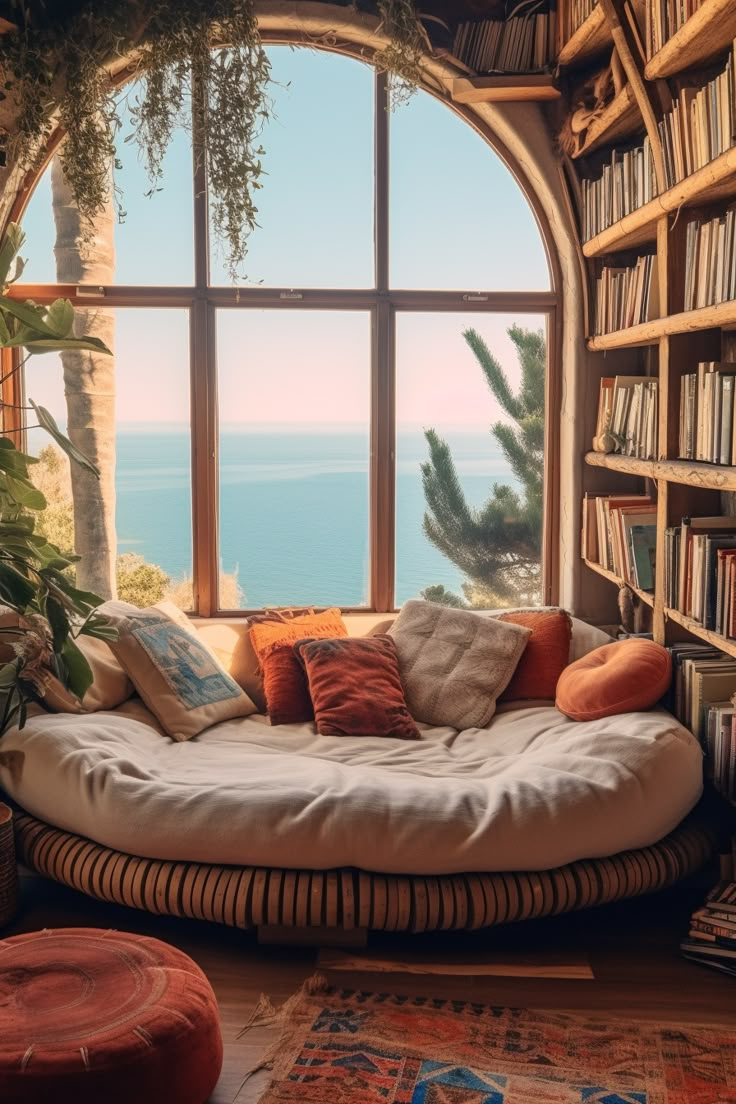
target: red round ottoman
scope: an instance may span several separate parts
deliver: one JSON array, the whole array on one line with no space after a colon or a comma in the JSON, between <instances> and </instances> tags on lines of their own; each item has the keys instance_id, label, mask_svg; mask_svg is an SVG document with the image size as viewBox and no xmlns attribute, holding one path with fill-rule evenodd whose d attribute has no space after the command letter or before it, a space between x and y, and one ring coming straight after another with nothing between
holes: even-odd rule
<instances>
[{"instance_id":1,"label":"red round ottoman","mask_svg":"<svg viewBox=\"0 0 736 1104\"><path fill-rule=\"evenodd\" d=\"M217 1081L222 1063L222 1043L216 997L200 968L182 952L156 939L120 932L81 928L53 930L21 935L0 941L0 1101L4 1104L147 1104L205 1104Z\"/></svg>"}]
</instances>

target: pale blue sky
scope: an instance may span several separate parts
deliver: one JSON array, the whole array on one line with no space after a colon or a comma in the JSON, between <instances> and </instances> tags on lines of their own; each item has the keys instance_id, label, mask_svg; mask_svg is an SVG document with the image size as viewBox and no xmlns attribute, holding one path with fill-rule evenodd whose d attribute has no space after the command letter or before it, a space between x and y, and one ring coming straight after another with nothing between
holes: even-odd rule
<instances>
[{"instance_id":1,"label":"pale blue sky","mask_svg":"<svg viewBox=\"0 0 736 1104\"><path fill-rule=\"evenodd\" d=\"M245 267L248 283L292 287L371 287L373 280L373 69L357 61L320 51L271 47L276 115L264 134L266 176L258 196L260 229L253 235ZM537 225L525 198L501 160L475 132L444 105L422 92L391 115L391 281L394 287L454 290L543 290L549 288L549 272ZM218 325L223 421L361 422L367 410L368 318L351 312L315 315L241 310L221 313ZM537 327L542 319L481 315L400 316L397 325L399 421L415 424L486 426L498 413L460 333L465 325L476 325L515 379L516 361L505 331L513 320ZM149 185L133 144L120 144L124 166L117 179L128 216L116 229L117 281L122 284L189 284L193 281L191 157L187 135L178 135L168 155L163 190L147 198ZM119 310L116 343L119 420L186 421L188 417L187 317L184 311ZM55 282L49 180L43 177L24 217L28 282ZM62 415L63 393L57 359L37 360L29 374L29 392ZM214 250L211 283L228 283L221 256ZM290 371L295 385L284 387Z\"/></svg>"}]
</instances>

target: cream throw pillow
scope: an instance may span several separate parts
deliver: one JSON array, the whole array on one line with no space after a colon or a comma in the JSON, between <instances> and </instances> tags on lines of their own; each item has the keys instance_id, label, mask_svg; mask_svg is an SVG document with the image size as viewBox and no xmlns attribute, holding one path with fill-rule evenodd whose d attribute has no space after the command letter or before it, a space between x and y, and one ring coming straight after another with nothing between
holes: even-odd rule
<instances>
[{"instance_id":1,"label":"cream throw pillow","mask_svg":"<svg viewBox=\"0 0 736 1104\"><path fill-rule=\"evenodd\" d=\"M448 726L459 730L485 727L495 712L497 698L509 683L526 645L531 629L419 600L411 600L404 605L389 632L396 644L401 678L410 712L415 720L436 726Z\"/></svg>"},{"instance_id":2,"label":"cream throw pillow","mask_svg":"<svg viewBox=\"0 0 736 1104\"><path fill-rule=\"evenodd\" d=\"M254 713L257 707L219 663L213 652L206 646L184 614L170 603L163 602L154 607L142 610L124 603L107 603L105 611L118 628L118 639L110 645L141 697L169 735L178 742L188 740L216 723Z\"/></svg>"}]
</instances>

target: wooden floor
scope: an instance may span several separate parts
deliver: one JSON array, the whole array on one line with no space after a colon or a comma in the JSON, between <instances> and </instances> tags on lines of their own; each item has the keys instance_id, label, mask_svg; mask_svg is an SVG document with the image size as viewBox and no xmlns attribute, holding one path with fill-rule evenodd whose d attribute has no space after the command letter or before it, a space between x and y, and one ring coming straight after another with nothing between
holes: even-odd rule
<instances>
[{"instance_id":1,"label":"wooden floor","mask_svg":"<svg viewBox=\"0 0 736 1104\"><path fill-rule=\"evenodd\" d=\"M246 1076L275 1034L276 1028L254 1027L238 1037L263 992L278 1005L318 969L337 985L408 994L427 993L440 997L467 998L498 1005L592 1011L624 1017L736 1024L736 980L682 960L676 946L686 927L688 914L703 894L702 889L681 889L592 911L473 934L437 937L372 937L367 950L354 952L352 964L346 952L328 952L311 949L259 946L253 935L192 921L161 918L102 904L35 876L22 877L22 904L15 925L2 935L48 927L95 926L142 932L171 942L192 956L206 972L219 999L225 1045L224 1068L211 1104L254 1104L269 1078L263 1071Z\"/></svg>"}]
</instances>

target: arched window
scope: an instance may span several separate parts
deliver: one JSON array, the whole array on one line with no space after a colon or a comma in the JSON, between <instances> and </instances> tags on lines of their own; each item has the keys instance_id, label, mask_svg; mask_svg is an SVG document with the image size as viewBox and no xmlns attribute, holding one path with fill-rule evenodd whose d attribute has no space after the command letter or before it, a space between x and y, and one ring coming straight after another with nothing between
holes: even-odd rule
<instances>
[{"instance_id":1,"label":"arched window","mask_svg":"<svg viewBox=\"0 0 736 1104\"><path fill-rule=\"evenodd\" d=\"M433 586L511 604L513 599L550 600L532 550L515 592L471 574L491 544L528 545L530 524L541 549L541 466L545 351L553 341L555 297L542 235L523 191L493 147L447 105L423 91L394 113L387 111L384 80L370 65L332 51L269 46L275 81L275 114L263 137L266 174L259 197L259 220L239 287L230 286L222 254L209 231L204 171L194 171L189 137L178 133L167 156L163 189L153 195L132 146L123 145L123 167L115 175L126 217L98 233L114 241L114 262L77 276L70 266L64 201L45 170L23 214L28 264L17 293L45 300L67 294L91 322L107 318L114 347L114 412L103 381L99 396L74 396L74 366L54 357L31 358L26 370L25 390L63 422L102 419L116 472L90 499L89 481L71 480L66 462L46 451L39 469L54 505L45 522L56 541L70 543L87 510L114 509L117 548L111 554L122 596L145 603L165 594L201 615L278 605L322 605L387 610ZM505 372L514 395L527 380L521 403L505 411L485 376ZM27 447L35 453L47 442L30 429ZM537 479L538 502L525 511L527 490ZM441 502L430 509L432 477ZM493 484L507 486L507 496L493 497ZM430 464L431 439L440 450ZM443 492L454 485L454 504Z\"/></svg>"}]
</instances>

